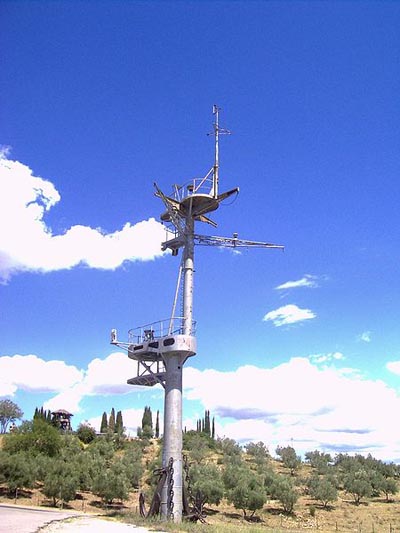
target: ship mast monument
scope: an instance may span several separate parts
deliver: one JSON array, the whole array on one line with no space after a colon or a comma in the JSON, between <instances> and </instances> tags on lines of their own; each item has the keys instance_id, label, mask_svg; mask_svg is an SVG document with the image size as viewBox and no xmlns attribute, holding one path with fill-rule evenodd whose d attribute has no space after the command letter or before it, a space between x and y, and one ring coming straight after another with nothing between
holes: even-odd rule
<instances>
[{"instance_id":1,"label":"ship mast monument","mask_svg":"<svg viewBox=\"0 0 400 533\"><path fill-rule=\"evenodd\" d=\"M239 192L238 188L219 193L219 136L231 133L219 125L219 108L213 105L214 122L212 134L215 138L215 156L213 165L205 177L193 179L183 187L175 185L170 196L165 195L155 183L155 195L161 199L166 209L161 218L168 230L168 240L160 244L163 250L171 250L173 256L177 256L182 247L182 257L171 315L168 319L163 320L133 329L128 331L128 342L118 341L116 329L111 331L111 343L127 350L129 358L137 362L137 375L126 382L130 384L150 387L160 383L165 390L163 447L162 462L163 468L167 473L159 496L160 510L162 518L180 522L184 513L183 498L182 447L182 380L183 366L187 359L196 354L195 324L193 315L194 244L233 248L246 248L250 247L283 249L282 245L238 239L237 232L230 238L195 234L195 222L204 222L216 228L216 223L206 216L217 209L222 201ZM178 302L182 305L180 316L175 315Z\"/></svg>"}]
</instances>

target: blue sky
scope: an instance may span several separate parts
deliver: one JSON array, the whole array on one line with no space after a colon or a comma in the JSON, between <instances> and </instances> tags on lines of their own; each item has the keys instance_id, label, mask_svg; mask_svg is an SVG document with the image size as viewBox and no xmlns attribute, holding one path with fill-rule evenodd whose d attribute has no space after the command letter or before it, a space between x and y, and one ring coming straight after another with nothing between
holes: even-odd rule
<instances>
[{"instance_id":1,"label":"blue sky","mask_svg":"<svg viewBox=\"0 0 400 533\"><path fill-rule=\"evenodd\" d=\"M291 444L300 452L316 449L369 453L384 459L400 461L400 431L392 421L400 408L399 267L399 184L400 4L390 2L6 2L2 2L0 142L2 146L0 212L0 396L14 399L30 419L36 406L67 409L74 413L74 425L85 419L96 425L104 410L122 409L126 428L133 434L146 404L162 411L163 397L161 389L136 389L124 383L135 374L135 364L109 344L109 330L116 327L122 339L130 328L169 316L180 259L159 251L165 233L158 220L164 205L152 194L155 180L166 194L174 184L205 175L213 163L212 104L222 107L220 123L234 134L221 139L220 189L240 188L240 195L213 214L219 228L197 226L197 232L273 242L285 245L285 250L250 250L237 254L213 248L197 247L194 311L198 326L198 354L187 362L184 374L184 420L189 428L207 408L216 416L218 434L241 440L263 440L273 452L277 444Z\"/></svg>"}]
</instances>

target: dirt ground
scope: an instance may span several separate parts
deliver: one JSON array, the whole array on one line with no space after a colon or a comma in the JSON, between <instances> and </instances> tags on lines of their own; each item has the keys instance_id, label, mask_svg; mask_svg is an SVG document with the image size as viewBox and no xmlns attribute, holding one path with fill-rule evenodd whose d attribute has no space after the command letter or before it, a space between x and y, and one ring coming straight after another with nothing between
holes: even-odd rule
<instances>
[{"instance_id":1,"label":"dirt ground","mask_svg":"<svg viewBox=\"0 0 400 533\"><path fill-rule=\"evenodd\" d=\"M294 515L287 515L282 512L277 502L267 502L263 510L257 513L257 521L253 525L268 531L300 531L305 530L323 532L337 532L400 533L400 497L396 497L392 502L388 503L383 499L376 499L356 505L346 495L342 494L340 499L328 510L323 509L310 499L301 497L295 507ZM90 493L79 494L77 499L64 506L64 509L80 511L88 515L97 515L105 513L111 510L129 513L138 513L138 492L132 492L129 500L122 505L114 505L112 509L104 509L98 498ZM222 501L221 506L209 508L206 516L207 523L223 528L223 524L235 525L251 529L251 523L244 521L241 513ZM10 504L51 507L51 502L43 496L39 490L21 491L17 500L8 496L4 488L0 488L0 502Z\"/></svg>"}]
</instances>

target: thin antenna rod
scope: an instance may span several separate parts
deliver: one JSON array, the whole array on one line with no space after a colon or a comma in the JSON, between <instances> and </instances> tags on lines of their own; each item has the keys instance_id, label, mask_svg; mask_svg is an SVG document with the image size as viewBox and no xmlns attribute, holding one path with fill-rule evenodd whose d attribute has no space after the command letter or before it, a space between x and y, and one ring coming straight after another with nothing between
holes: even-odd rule
<instances>
[{"instance_id":1,"label":"thin antenna rod","mask_svg":"<svg viewBox=\"0 0 400 533\"><path fill-rule=\"evenodd\" d=\"M215 140L215 160L214 165L213 194L214 198L218 198L219 166L219 113L220 107L219 109L217 105L213 105L213 113L215 116L214 128Z\"/></svg>"},{"instance_id":2,"label":"thin antenna rod","mask_svg":"<svg viewBox=\"0 0 400 533\"><path fill-rule=\"evenodd\" d=\"M215 135L215 157L214 166L212 167L213 175L212 196L217 199L218 197L219 175L219 135L224 134L228 135L232 133L224 128L219 128L219 112L221 109L217 105L213 105L213 113L215 116L215 120L213 125L214 129L213 133L207 135Z\"/></svg>"},{"instance_id":3,"label":"thin antenna rod","mask_svg":"<svg viewBox=\"0 0 400 533\"><path fill-rule=\"evenodd\" d=\"M182 273L182 261L179 268L179 270L175 294L172 310L168 334L172 334L173 327L174 323L174 319L176 310L177 300L178 302L179 291L181 283Z\"/></svg>"}]
</instances>

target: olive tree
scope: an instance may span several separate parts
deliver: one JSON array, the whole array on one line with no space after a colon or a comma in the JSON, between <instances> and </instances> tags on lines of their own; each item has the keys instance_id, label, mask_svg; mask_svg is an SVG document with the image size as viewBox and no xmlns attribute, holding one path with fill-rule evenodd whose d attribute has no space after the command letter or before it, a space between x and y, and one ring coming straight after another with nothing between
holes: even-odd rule
<instances>
[{"instance_id":1,"label":"olive tree","mask_svg":"<svg viewBox=\"0 0 400 533\"><path fill-rule=\"evenodd\" d=\"M25 488L32 488L35 481L35 470L32 458L28 454L21 452L14 454L9 454L2 452L0 459L0 480L3 480L7 486L9 492L14 494L16 499L18 496L18 490Z\"/></svg>"},{"instance_id":2,"label":"olive tree","mask_svg":"<svg viewBox=\"0 0 400 533\"><path fill-rule=\"evenodd\" d=\"M200 504L202 508L206 503L211 504L219 505L220 502L224 494L224 486L220 472L216 466L212 464L206 465L194 465L190 470L191 489L192 494L196 496L196 499Z\"/></svg>"},{"instance_id":3,"label":"olive tree","mask_svg":"<svg viewBox=\"0 0 400 533\"><path fill-rule=\"evenodd\" d=\"M301 457L297 456L296 452L294 448L290 446L282 447L278 446L276 449L276 454L281 458L283 466L290 470L291 475L294 475L294 473L299 467L301 463Z\"/></svg>"},{"instance_id":4,"label":"olive tree","mask_svg":"<svg viewBox=\"0 0 400 533\"><path fill-rule=\"evenodd\" d=\"M277 475L270 487L270 494L271 498L279 501L282 505L284 511L290 513L293 511L295 503L296 503L298 498L298 494L295 489L292 481L289 477L281 475Z\"/></svg>"},{"instance_id":5,"label":"olive tree","mask_svg":"<svg viewBox=\"0 0 400 533\"><path fill-rule=\"evenodd\" d=\"M311 497L316 500L321 502L324 508L327 508L329 503L332 503L337 500L338 496L336 485L334 479L330 477L326 476L321 476L316 475L311 477L308 484Z\"/></svg>"},{"instance_id":6,"label":"olive tree","mask_svg":"<svg viewBox=\"0 0 400 533\"><path fill-rule=\"evenodd\" d=\"M245 518L247 515L247 511L251 511L251 516L253 516L255 511L262 508L266 501L266 496L262 479L255 472L251 471L248 467L243 465L237 466L230 464L225 470L223 476L224 482L227 489L227 498L229 502L233 504L236 509L241 509Z\"/></svg>"},{"instance_id":7,"label":"olive tree","mask_svg":"<svg viewBox=\"0 0 400 533\"><path fill-rule=\"evenodd\" d=\"M79 477L77 472L74 467L73 463L69 463L61 459L53 459L50 464L48 472L44 479L43 492L47 497L51 498L54 506L58 504L62 505L74 499L79 486Z\"/></svg>"}]
</instances>

